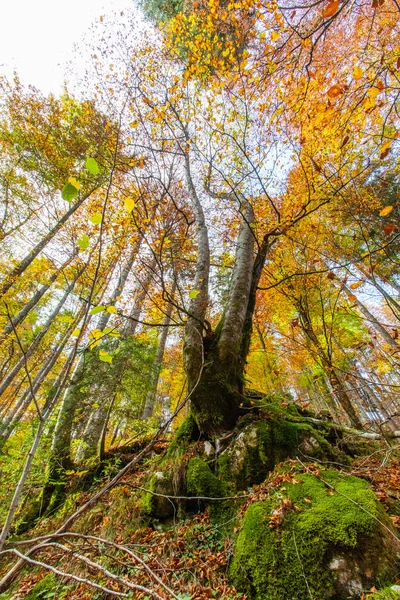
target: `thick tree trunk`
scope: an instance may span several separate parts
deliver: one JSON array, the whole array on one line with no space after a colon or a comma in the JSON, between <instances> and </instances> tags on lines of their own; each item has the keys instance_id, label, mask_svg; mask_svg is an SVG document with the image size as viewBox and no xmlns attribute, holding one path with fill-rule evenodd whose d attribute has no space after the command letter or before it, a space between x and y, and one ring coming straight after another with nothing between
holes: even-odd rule
<instances>
[{"instance_id":1,"label":"thick tree trunk","mask_svg":"<svg viewBox=\"0 0 400 600\"><path fill-rule=\"evenodd\" d=\"M249 301L254 281L254 245L255 241L252 225L255 218L250 203L240 194L240 205L242 217L238 236L235 262L225 311L215 333L207 333L204 339L204 366L201 378L191 398L191 410L200 430L207 434L216 435L233 428L240 413L240 405L244 399L242 395L244 374L245 356L242 350L245 327L249 316Z\"/></svg>"}]
</instances>

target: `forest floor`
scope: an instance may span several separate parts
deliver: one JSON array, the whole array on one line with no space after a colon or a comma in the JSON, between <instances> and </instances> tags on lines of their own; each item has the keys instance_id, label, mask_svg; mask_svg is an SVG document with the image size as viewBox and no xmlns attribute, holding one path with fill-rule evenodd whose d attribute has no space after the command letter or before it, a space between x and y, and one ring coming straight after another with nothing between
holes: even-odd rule
<instances>
[{"instance_id":1,"label":"forest floor","mask_svg":"<svg viewBox=\"0 0 400 600\"><path fill-rule=\"evenodd\" d=\"M285 469L275 469L264 482L240 493L241 499L232 499L234 509L229 519L216 521L201 501L190 505L192 510L180 515L178 510L173 517L164 522L150 521L143 513L143 491L150 469L154 472L170 444L166 441L159 444L152 457L143 461L134 472L124 477L123 481L86 513L74 527L73 531L111 541L132 552L147 564L148 571L123 550L115 552L103 543L82 538L73 548L63 539L63 548L51 547L40 554L40 560L62 571L72 572L75 576L87 577L89 571L91 580L103 585L106 579L80 562L77 553L102 564L112 572L157 593L160 598L171 598L162 585L155 580L155 575L170 588L180 600L204 600L210 598L219 598L228 600L245 599L229 582L228 571L240 522L249 505L267 498L304 471L318 476L323 465L292 459L285 461ZM335 465L349 474L366 479L379 498L396 529L400 534L400 446L371 442L371 452L364 456L356 457L348 467ZM89 600L112 599L112 595L53 574L39 567L27 566L23 574L10 590L0 595L1 600L33 600L50 599ZM110 473L100 478L87 491L71 493L63 507L54 516L44 519L22 539L45 536L57 529L69 514L81 506L105 484L112 474L111 466ZM150 599L148 592L130 592L129 598ZM380 598L374 586L360 598ZM111 582L111 590L122 591L118 583ZM126 462L131 457L125 453L122 458ZM400 577L391 583L400 584ZM2 572L7 571L7 565L3 565Z\"/></svg>"}]
</instances>

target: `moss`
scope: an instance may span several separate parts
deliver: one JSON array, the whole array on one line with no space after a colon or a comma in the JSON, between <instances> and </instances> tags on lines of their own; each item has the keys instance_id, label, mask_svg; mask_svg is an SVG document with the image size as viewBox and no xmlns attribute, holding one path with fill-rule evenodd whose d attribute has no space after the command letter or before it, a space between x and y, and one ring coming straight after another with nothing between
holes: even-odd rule
<instances>
[{"instance_id":1,"label":"moss","mask_svg":"<svg viewBox=\"0 0 400 600\"><path fill-rule=\"evenodd\" d=\"M194 458L188 462L187 479L187 486L188 494L199 497L216 498L228 496L230 491L225 482L219 480L211 470L208 464L200 458ZM234 511L235 504L232 500L218 501L210 501L205 500L201 501L197 501L197 508L200 512L208 503L210 517L213 522L223 526L227 522L231 523L231 519ZM224 531L227 535L229 528L224 527Z\"/></svg>"},{"instance_id":2,"label":"moss","mask_svg":"<svg viewBox=\"0 0 400 600\"><path fill-rule=\"evenodd\" d=\"M311 475L301 475L301 483L287 484L269 500L252 504L246 512L237 541L230 573L233 584L253 600L287 600L313 598L323 599L333 598L337 600L348 597L352 590L346 583L346 570L355 581L353 586L362 585L369 589L377 577L386 575L393 568L394 548L388 541L379 521L389 526L389 522L378 500L365 481L354 477L343 477L334 471L326 471L323 476L339 493L334 492L318 478ZM336 571L334 561L347 567Z\"/></svg>"},{"instance_id":3,"label":"moss","mask_svg":"<svg viewBox=\"0 0 400 600\"><path fill-rule=\"evenodd\" d=\"M172 472L158 472L152 476L146 486L149 491L161 495L159 496L149 493L145 493L142 500L142 508L144 515L156 518L160 520L165 520L177 514L178 510L177 502L168 497L176 495L173 489Z\"/></svg>"},{"instance_id":4,"label":"moss","mask_svg":"<svg viewBox=\"0 0 400 600\"><path fill-rule=\"evenodd\" d=\"M188 493L194 496L219 497L224 495L223 487L222 484L212 471L206 462L199 458L189 460L187 474L187 487Z\"/></svg>"},{"instance_id":5,"label":"moss","mask_svg":"<svg viewBox=\"0 0 400 600\"><path fill-rule=\"evenodd\" d=\"M166 460L159 466L159 470L153 474L147 482L144 487L148 489L150 493L145 493L141 501L141 508L144 515L150 517L160 520L165 520L180 514L183 508L184 501L178 500L173 500L173 496L186 496L186 463L181 459L171 464L171 460Z\"/></svg>"},{"instance_id":6,"label":"moss","mask_svg":"<svg viewBox=\"0 0 400 600\"><path fill-rule=\"evenodd\" d=\"M373 594L368 596L368 600L400 600L400 591L399 586L389 586L377 591Z\"/></svg>"},{"instance_id":7,"label":"moss","mask_svg":"<svg viewBox=\"0 0 400 600\"><path fill-rule=\"evenodd\" d=\"M189 415L182 423L176 432L174 438L174 442L179 446L184 446L192 441L196 441L200 438L200 433L197 425L192 415Z\"/></svg>"}]
</instances>

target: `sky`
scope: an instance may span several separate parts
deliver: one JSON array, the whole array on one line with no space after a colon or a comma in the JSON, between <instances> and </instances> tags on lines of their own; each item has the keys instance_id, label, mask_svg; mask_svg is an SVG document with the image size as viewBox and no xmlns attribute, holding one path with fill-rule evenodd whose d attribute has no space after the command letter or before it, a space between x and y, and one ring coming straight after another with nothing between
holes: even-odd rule
<instances>
[{"instance_id":1,"label":"sky","mask_svg":"<svg viewBox=\"0 0 400 600\"><path fill-rule=\"evenodd\" d=\"M0 39L0 74L10 77L15 69L24 84L32 84L46 94L50 92L57 94L61 92L65 74L65 63L69 60L76 58L73 51L74 44L79 43L88 31L92 23L99 20L100 16L128 9L136 0L70 0L66 3L53 0L22 0L14 1L2 0L0 4L0 21L2 28Z\"/></svg>"}]
</instances>

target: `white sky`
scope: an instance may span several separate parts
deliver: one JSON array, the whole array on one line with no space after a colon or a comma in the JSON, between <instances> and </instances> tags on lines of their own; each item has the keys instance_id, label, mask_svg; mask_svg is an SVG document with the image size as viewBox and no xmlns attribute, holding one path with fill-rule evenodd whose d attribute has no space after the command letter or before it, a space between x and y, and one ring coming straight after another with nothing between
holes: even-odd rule
<instances>
[{"instance_id":1,"label":"white sky","mask_svg":"<svg viewBox=\"0 0 400 600\"><path fill-rule=\"evenodd\" d=\"M131 8L136 0L69 0L68 3L55 0L0 0L0 21L1 25L0 46L0 73L10 77L15 69L23 84L32 84L46 94L50 92L61 93L65 70L63 64L68 60L73 58L73 44L80 42L92 23L99 20L100 16Z\"/></svg>"}]
</instances>

